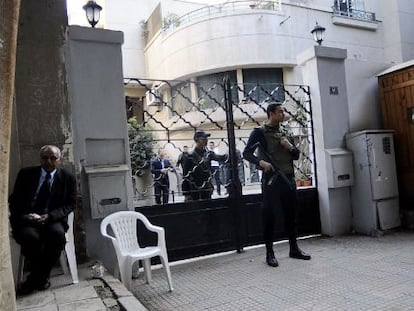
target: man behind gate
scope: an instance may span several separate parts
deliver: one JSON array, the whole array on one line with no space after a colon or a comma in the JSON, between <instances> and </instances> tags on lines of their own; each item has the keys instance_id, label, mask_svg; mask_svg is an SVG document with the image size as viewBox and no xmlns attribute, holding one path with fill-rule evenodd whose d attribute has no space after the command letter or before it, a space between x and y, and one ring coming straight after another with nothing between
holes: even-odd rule
<instances>
[{"instance_id":1,"label":"man behind gate","mask_svg":"<svg viewBox=\"0 0 414 311\"><path fill-rule=\"evenodd\" d=\"M212 159L221 163L227 160L227 155L219 155L214 152L207 149L208 138L211 135L201 130L195 132L194 136L195 146L193 150L184 158L183 171L183 178L182 189L185 197L185 201L190 201L211 199L213 191L211 164Z\"/></svg>"},{"instance_id":2,"label":"man behind gate","mask_svg":"<svg viewBox=\"0 0 414 311\"><path fill-rule=\"evenodd\" d=\"M293 162L299 158L300 151L295 147L293 139L288 132L281 125L284 119L284 109L280 103L270 103L266 110L268 119L266 124L263 127L255 128L251 133L243 154L244 158L255 165L264 172L262 179L264 240L266 247L266 263L272 267L277 267L278 263L273 250L273 240L276 212L277 208L281 207L283 211L285 228L288 235L290 246L289 256L297 259L310 260L311 256L300 249L297 244L296 237L296 232L295 217L297 201ZM258 156L254 155L257 148Z\"/></svg>"}]
</instances>

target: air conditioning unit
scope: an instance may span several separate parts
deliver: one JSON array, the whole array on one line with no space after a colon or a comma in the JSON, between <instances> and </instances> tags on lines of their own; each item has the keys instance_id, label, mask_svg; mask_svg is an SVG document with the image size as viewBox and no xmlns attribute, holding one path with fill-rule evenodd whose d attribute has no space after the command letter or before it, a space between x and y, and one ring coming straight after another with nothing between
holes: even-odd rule
<instances>
[{"instance_id":1,"label":"air conditioning unit","mask_svg":"<svg viewBox=\"0 0 414 311\"><path fill-rule=\"evenodd\" d=\"M146 92L146 100L147 106L157 106L162 105L163 100L161 92L154 88L152 88L152 89Z\"/></svg>"}]
</instances>

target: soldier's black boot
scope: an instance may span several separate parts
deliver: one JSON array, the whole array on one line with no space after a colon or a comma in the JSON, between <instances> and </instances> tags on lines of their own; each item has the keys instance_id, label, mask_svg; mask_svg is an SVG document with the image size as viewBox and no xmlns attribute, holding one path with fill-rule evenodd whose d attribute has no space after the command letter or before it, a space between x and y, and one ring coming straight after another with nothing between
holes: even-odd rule
<instances>
[{"instance_id":1,"label":"soldier's black boot","mask_svg":"<svg viewBox=\"0 0 414 311\"><path fill-rule=\"evenodd\" d=\"M290 248L289 257L297 259L308 260L312 259L311 258L311 256L305 252L300 249L297 244L296 240L292 241L290 241Z\"/></svg>"},{"instance_id":2,"label":"soldier's black boot","mask_svg":"<svg viewBox=\"0 0 414 311\"><path fill-rule=\"evenodd\" d=\"M276 258L275 257L273 250L272 244L266 244L266 262L269 266L273 267L277 267L278 266L278 262Z\"/></svg>"}]
</instances>

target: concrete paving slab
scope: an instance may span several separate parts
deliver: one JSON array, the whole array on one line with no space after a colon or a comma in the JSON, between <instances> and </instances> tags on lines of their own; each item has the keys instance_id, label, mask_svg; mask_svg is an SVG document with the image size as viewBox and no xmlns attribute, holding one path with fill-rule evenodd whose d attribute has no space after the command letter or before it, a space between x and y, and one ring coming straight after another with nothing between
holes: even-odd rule
<instances>
[{"instance_id":1,"label":"concrete paving slab","mask_svg":"<svg viewBox=\"0 0 414 311\"><path fill-rule=\"evenodd\" d=\"M37 291L29 295L22 297L17 297L17 302L18 310L44 311L81 310L95 311L98 310L121 310L121 306L118 301L118 297L130 297L127 301L128 305L139 306L139 310L144 310L140 303L125 287L119 280L108 274L104 277L108 282L103 279L92 279L90 269L91 264L78 265L79 277L79 283L73 284L70 276L64 275L58 270L54 270L51 276L51 282L52 286L47 291Z\"/></svg>"},{"instance_id":2,"label":"concrete paving slab","mask_svg":"<svg viewBox=\"0 0 414 311\"><path fill-rule=\"evenodd\" d=\"M288 254L289 248L285 242L273 246L280 265L276 268L268 267L265 263L263 246L248 248L242 253L229 252L223 255L171 264L171 269L175 290L170 293L163 269L154 269L151 284L146 284L144 278L133 279L131 294L119 280L108 274L101 279L92 279L89 266L80 267L80 282L72 285L70 277L57 274L52 277L52 286L49 290L34 293L26 297L18 297L17 304L19 310L45 311L94 310L107 310L118 307L127 311L138 310L192 310L250 310L330 310L414 310L414 231L397 231L374 237L354 235L335 238L321 237L300 241L300 247L312 254L312 261L302 261L289 258Z\"/></svg>"},{"instance_id":3,"label":"concrete paving slab","mask_svg":"<svg viewBox=\"0 0 414 311\"><path fill-rule=\"evenodd\" d=\"M298 242L301 247L312 254L312 261L305 261L293 259L288 256L289 247L287 243L275 244L274 249L280 265L277 269L269 267L265 264L264 247L247 248L243 254L232 253L182 264L173 263L171 269L175 290L170 294L162 269L154 270L152 284L147 284L142 280L133 280L132 292L148 310L221 310L377 310L414 310L414 231L390 231L381 236L373 237L354 235L335 238L318 237Z\"/></svg>"},{"instance_id":4,"label":"concrete paving slab","mask_svg":"<svg viewBox=\"0 0 414 311\"><path fill-rule=\"evenodd\" d=\"M127 289L119 280L114 281L106 282L108 285L113 291L116 296L120 298L121 297L126 297L133 296L133 294L129 291Z\"/></svg>"},{"instance_id":5,"label":"concrete paving slab","mask_svg":"<svg viewBox=\"0 0 414 311\"><path fill-rule=\"evenodd\" d=\"M129 297L122 297L118 299L119 302L124 309L124 310L129 311L147 311L147 309L138 301L133 297L131 296Z\"/></svg>"},{"instance_id":6,"label":"concrete paving slab","mask_svg":"<svg viewBox=\"0 0 414 311\"><path fill-rule=\"evenodd\" d=\"M30 295L18 298L16 302L17 308L19 310L29 310L35 308L40 308L45 307L50 304L54 302L54 295L52 291L48 290L47 291L37 292L34 293Z\"/></svg>"},{"instance_id":7,"label":"concrete paving slab","mask_svg":"<svg viewBox=\"0 0 414 311\"><path fill-rule=\"evenodd\" d=\"M31 307L27 309L21 309L17 308L17 310L38 311L58 311L58 306L55 304L47 304L49 305L38 307Z\"/></svg>"},{"instance_id":8,"label":"concrete paving slab","mask_svg":"<svg viewBox=\"0 0 414 311\"><path fill-rule=\"evenodd\" d=\"M76 301L72 301L67 303L62 304L58 304L58 307L59 311L106 311L106 307L105 306L100 298L90 298L88 299L80 300Z\"/></svg>"},{"instance_id":9,"label":"concrete paving slab","mask_svg":"<svg viewBox=\"0 0 414 311\"><path fill-rule=\"evenodd\" d=\"M87 300L88 299L99 298L97 293L92 286L89 286L85 287L69 287L65 289L67 290L62 290L58 292L55 292L56 297L56 301L59 305L73 301Z\"/></svg>"}]
</instances>

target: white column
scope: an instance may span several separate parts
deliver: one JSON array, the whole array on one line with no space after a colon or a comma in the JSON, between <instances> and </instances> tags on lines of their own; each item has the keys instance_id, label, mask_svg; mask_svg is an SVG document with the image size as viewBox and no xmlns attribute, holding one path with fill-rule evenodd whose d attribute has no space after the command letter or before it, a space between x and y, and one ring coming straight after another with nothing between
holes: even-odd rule
<instances>
[{"instance_id":1,"label":"white column","mask_svg":"<svg viewBox=\"0 0 414 311\"><path fill-rule=\"evenodd\" d=\"M328 187L328 175L326 156L326 149L345 147L344 136L349 130L349 119L345 67L345 60L347 56L347 50L320 46L314 46L298 55L298 62L302 69L304 84L309 85L311 94L315 141L315 155L316 159L320 215L321 219L322 233L331 236L349 233L351 229L351 222L352 218L351 209L350 191L349 187L333 188Z\"/></svg>"}]
</instances>

